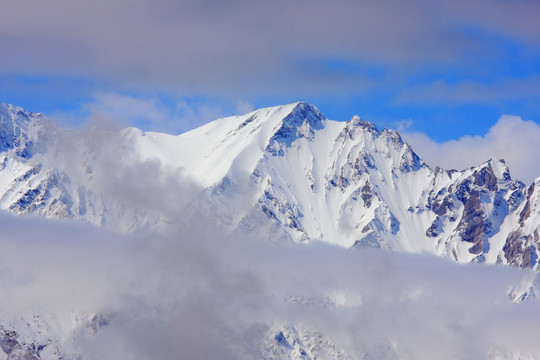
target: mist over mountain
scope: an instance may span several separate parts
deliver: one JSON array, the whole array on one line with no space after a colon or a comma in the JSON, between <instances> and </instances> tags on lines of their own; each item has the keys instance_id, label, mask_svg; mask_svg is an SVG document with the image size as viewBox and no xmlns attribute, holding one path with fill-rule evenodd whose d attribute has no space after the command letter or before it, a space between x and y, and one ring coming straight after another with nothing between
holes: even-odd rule
<instances>
[{"instance_id":1,"label":"mist over mountain","mask_svg":"<svg viewBox=\"0 0 540 360\"><path fill-rule=\"evenodd\" d=\"M7 359L111 358L351 359L478 358L501 359L540 357L536 340L539 333L529 312L540 313L535 299L540 293L537 277L539 247L538 180L529 185L513 179L503 159L488 159L482 164L462 170L430 168L394 130L382 129L355 116L347 122L328 120L315 106L301 102L254 111L240 116L219 119L181 135L147 132L134 128L118 130L91 127L81 130L59 128L41 115L10 105L0 104L0 208L24 218L3 215L2 255L4 299L0 321L0 345ZM457 265L452 262L485 264Z\"/></svg>"}]
</instances>

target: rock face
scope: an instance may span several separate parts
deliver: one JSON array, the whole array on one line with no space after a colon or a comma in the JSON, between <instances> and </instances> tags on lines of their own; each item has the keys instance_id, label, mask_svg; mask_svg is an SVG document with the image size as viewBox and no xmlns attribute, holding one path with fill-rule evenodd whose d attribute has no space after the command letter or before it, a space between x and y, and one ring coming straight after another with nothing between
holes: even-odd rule
<instances>
[{"instance_id":1,"label":"rock face","mask_svg":"<svg viewBox=\"0 0 540 360\"><path fill-rule=\"evenodd\" d=\"M303 360L326 359L352 360L354 358L345 351L338 347L322 334L308 330L301 326L287 325L282 327L274 329L270 329L267 334L264 342L262 358L267 359L294 359Z\"/></svg>"},{"instance_id":2,"label":"rock face","mask_svg":"<svg viewBox=\"0 0 540 360\"><path fill-rule=\"evenodd\" d=\"M3 311L0 315L3 325L0 325L0 358L10 360L32 360L75 359L77 354L67 354L62 351L62 343L58 340L60 337L55 319L47 314L39 314L35 312L24 314L8 314Z\"/></svg>"},{"instance_id":3,"label":"rock face","mask_svg":"<svg viewBox=\"0 0 540 360\"><path fill-rule=\"evenodd\" d=\"M305 102L257 110L242 116L220 119L187 133L177 136L126 129L119 132L81 132L55 128L41 116L10 105L0 105L0 207L17 214L38 214L49 218L76 219L122 231L133 231L163 229L185 215L185 208L174 205L185 198L186 192L175 192L179 182L187 179L202 196L186 203L195 218L210 210L220 231L261 234L265 228L271 238L292 242L302 242L316 239L348 247L376 247L411 252L429 252L461 262L477 262L500 263L537 269L540 237L539 186L534 182L530 187L512 178L503 160L492 159L476 167L460 171L429 168L395 130L382 129L355 116L347 122L329 121L314 107Z\"/></svg>"}]
</instances>

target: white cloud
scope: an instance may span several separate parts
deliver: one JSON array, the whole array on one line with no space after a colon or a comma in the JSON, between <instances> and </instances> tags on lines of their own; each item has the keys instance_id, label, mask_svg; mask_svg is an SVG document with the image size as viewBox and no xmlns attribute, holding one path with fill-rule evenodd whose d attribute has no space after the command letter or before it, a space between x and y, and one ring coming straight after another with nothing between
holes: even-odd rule
<instances>
[{"instance_id":1,"label":"white cloud","mask_svg":"<svg viewBox=\"0 0 540 360\"><path fill-rule=\"evenodd\" d=\"M526 121L516 116L505 115L501 117L495 125L484 136L465 136L457 140L452 140L441 143L435 142L424 133L406 132L402 134L405 140L410 143L417 154L432 166L440 166L446 169L462 169L478 165L492 158L504 159L509 167L513 177L528 183L540 175L540 158L538 154L540 147L540 126L532 121Z\"/></svg>"},{"instance_id":2,"label":"white cloud","mask_svg":"<svg viewBox=\"0 0 540 360\"><path fill-rule=\"evenodd\" d=\"M146 129L163 129L169 127L173 127L175 119L165 105L156 97L143 97L129 96L116 93L100 93L95 95L93 101L84 105L84 109L90 113L90 121L101 123L109 121L123 127L136 125Z\"/></svg>"},{"instance_id":3,"label":"white cloud","mask_svg":"<svg viewBox=\"0 0 540 360\"><path fill-rule=\"evenodd\" d=\"M405 133L407 130L413 126L414 122L412 119L403 119L405 120L397 121L395 124L396 130L401 133Z\"/></svg>"},{"instance_id":4,"label":"white cloud","mask_svg":"<svg viewBox=\"0 0 540 360\"><path fill-rule=\"evenodd\" d=\"M182 132L193 129L216 119L224 117L227 112L225 111L223 106L215 103L211 104L203 102L193 101L181 99L176 104L176 112L182 126L180 130Z\"/></svg>"},{"instance_id":5,"label":"white cloud","mask_svg":"<svg viewBox=\"0 0 540 360\"><path fill-rule=\"evenodd\" d=\"M250 103L245 101L238 101L236 105L236 111L239 115L248 113L254 110L254 108L253 104Z\"/></svg>"},{"instance_id":6,"label":"white cloud","mask_svg":"<svg viewBox=\"0 0 540 360\"><path fill-rule=\"evenodd\" d=\"M211 102L199 101L181 97L175 100L173 104L166 104L157 96L134 96L117 93L99 93L94 95L93 100L83 105L83 109L88 113L88 119L91 124L103 129L109 128L134 126L146 131L153 131L177 134L193 129L216 119L231 115L248 113L253 110L254 106L248 102L240 100L236 101L223 99L221 101ZM62 119L68 115L57 114Z\"/></svg>"},{"instance_id":7,"label":"white cloud","mask_svg":"<svg viewBox=\"0 0 540 360\"><path fill-rule=\"evenodd\" d=\"M481 265L460 265L430 256L392 253L381 250L353 251L317 243L301 246L278 246L252 239L229 239L219 236L203 238L180 231L173 236L121 236L82 226L62 224L36 219L15 218L0 215L2 230L0 244L4 250L0 254L2 291L0 313L26 314L51 312L53 319L68 319L79 310L115 314L94 336L85 332L69 336L74 323L59 323L59 334L69 334L61 341L67 349L81 352L84 358L115 359L177 358L178 354L191 359L219 359L260 358L261 337L269 328L291 324L300 324L321 334L357 358L384 353L392 344L398 358L409 359L429 358L450 359L466 357L485 358L496 349L510 352L523 351L539 356L537 319L540 314L540 304L510 304L506 292L525 274L520 269ZM345 301L349 306L326 306L336 293L341 293L340 305ZM292 297L311 300L303 305L283 300ZM252 333L254 327L261 328L264 332Z\"/></svg>"}]
</instances>

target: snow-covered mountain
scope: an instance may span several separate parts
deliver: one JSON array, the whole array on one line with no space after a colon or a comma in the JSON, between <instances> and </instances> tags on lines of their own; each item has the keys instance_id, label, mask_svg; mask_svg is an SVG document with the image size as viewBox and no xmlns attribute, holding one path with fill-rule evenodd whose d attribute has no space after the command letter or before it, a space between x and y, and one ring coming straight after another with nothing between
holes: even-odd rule
<instances>
[{"instance_id":1,"label":"snow-covered mountain","mask_svg":"<svg viewBox=\"0 0 540 360\"><path fill-rule=\"evenodd\" d=\"M84 222L124 233L144 234L144 242L109 239L110 232L90 234L89 227L58 231L43 223L27 232L9 229L10 220L3 220L2 251L0 255L0 359L35 359L168 358L209 358L260 359L394 359L471 357L495 359L534 358L540 353L535 344L537 327L529 307L539 295L538 264L540 178L529 186L511 178L504 161L493 159L473 168L460 171L429 168L396 131L383 129L355 117L346 122L328 120L314 107L305 103L294 103L218 120L178 136L143 131L133 128L118 130L89 128L78 130L60 128L41 115L0 103L0 208L19 215L33 214L48 218ZM475 262L498 263L533 269L528 271L493 266L484 273L476 265L447 267L447 262L434 263L432 258L379 251L346 251L337 247L278 247L259 240L257 248L244 238L306 244L314 239L352 249L380 248L412 253L429 253L464 263ZM204 232L225 242L222 247L206 241ZM522 337L513 337L518 324Z\"/></svg>"},{"instance_id":2,"label":"snow-covered mountain","mask_svg":"<svg viewBox=\"0 0 540 360\"><path fill-rule=\"evenodd\" d=\"M512 178L503 160L492 159L476 167L460 171L429 168L395 130L382 129L355 117L346 122L328 120L313 106L303 102L262 109L244 115L220 119L178 136L143 131L133 128L116 131L99 131L91 129L80 132L56 128L41 116L10 105L0 105L1 134L0 207L18 214L33 213L53 218L73 218L123 231L161 229L184 217L185 207L192 208L182 192L173 192L176 183L189 184L200 191L219 228L229 233L264 233L263 228L285 241L303 242L315 239L347 247L378 247L410 252L427 252L465 262L502 263L537 269L540 216L538 179L530 187ZM153 191L154 206L149 207L144 191ZM183 201L183 208L170 206Z\"/></svg>"}]
</instances>

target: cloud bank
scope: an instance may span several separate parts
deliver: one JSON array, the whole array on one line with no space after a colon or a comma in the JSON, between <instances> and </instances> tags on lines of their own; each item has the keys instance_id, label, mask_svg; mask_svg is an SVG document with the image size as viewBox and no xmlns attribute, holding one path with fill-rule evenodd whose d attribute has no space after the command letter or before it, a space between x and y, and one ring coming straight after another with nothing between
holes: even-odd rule
<instances>
[{"instance_id":1,"label":"cloud bank","mask_svg":"<svg viewBox=\"0 0 540 360\"><path fill-rule=\"evenodd\" d=\"M162 359L179 358L202 359L251 359L264 357L264 350L284 326L295 325L321 335L354 358L366 357L410 359L427 358L451 359L460 358L484 358L516 354L540 356L537 319L540 314L540 303L514 304L507 299L507 292L527 273L520 269L479 265L460 265L431 256L401 254L377 250L352 251L317 243L304 246L278 246L254 239L229 238L217 235L206 236L187 231L170 235L122 236L86 226L2 215L0 221L3 230L0 241L3 250L0 254L2 295L0 308L4 323L6 318L30 320L37 315L49 319L49 330L54 329L62 348L69 354L79 354L84 359ZM106 321L91 328L78 328L76 320L86 314L106 314ZM11 321L12 326L22 333L30 331L16 328L17 321Z\"/></svg>"}]
</instances>

